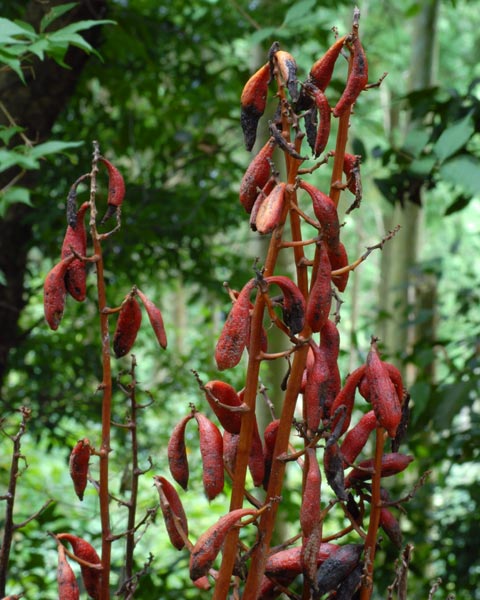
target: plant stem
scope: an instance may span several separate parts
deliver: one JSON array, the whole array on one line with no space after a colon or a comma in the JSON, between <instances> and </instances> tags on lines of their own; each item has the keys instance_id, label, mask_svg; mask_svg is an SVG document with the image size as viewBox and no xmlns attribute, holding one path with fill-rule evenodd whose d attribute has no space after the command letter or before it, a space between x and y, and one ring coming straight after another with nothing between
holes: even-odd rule
<instances>
[{"instance_id":1,"label":"plant stem","mask_svg":"<svg viewBox=\"0 0 480 600\"><path fill-rule=\"evenodd\" d=\"M378 427L376 431L376 440L375 453L374 472L372 478L372 490L370 520L364 547L364 554L366 559L365 570L365 575L362 579L362 585L360 591L360 600L369 600L371 596L373 588L373 575L377 536L380 518L381 502L381 481L382 459L384 444L384 435L385 431L382 427Z\"/></svg>"},{"instance_id":2,"label":"plant stem","mask_svg":"<svg viewBox=\"0 0 480 600\"><path fill-rule=\"evenodd\" d=\"M137 415L136 391L135 368L137 363L134 356L132 360L130 391L130 416L128 420L128 425L130 430L131 438L132 467L130 499L128 503L128 513L126 543L125 558L125 576L127 580L132 578L133 574L133 559L135 544L135 528L138 488L138 483L140 472L138 465Z\"/></svg>"},{"instance_id":3,"label":"plant stem","mask_svg":"<svg viewBox=\"0 0 480 600\"><path fill-rule=\"evenodd\" d=\"M19 476L19 461L22 457L21 452L21 439L25 432L27 423L31 415L30 409L21 406L20 410L22 418L17 434L11 437L13 444L13 448L8 489L6 496L6 506L5 515L4 534L0 551L0 596L4 598L5 594L8 566L13 536L15 529L13 517L16 489Z\"/></svg>"},{"instance_id":4,"label":"plant stem","mask_svg":"<svg viewBox=\"0 0 480 600\"><path fill-rule=\"evenodd\" d=\"M94 252L97 258L96 267L98 304L100 319L101 347L102 357L102 372L103 376L101 386L103 394L102 403L102 436L99 463L100 478L99 487L100 513L102 533L102 550L101 557L103 569L100 600L110 600L109 584L111 563L111 536L109 506L109 456L110 450L112 384L111 375L110 341L108 323L108 316L104 310L107 306L104 273L104 266L100 239L96 227L96 218L97 214L95 200L97 190L96 179L98 171L98 159L100 155L98 143L94 141L94 152L92 165L90 195L91 210L90 223Z\"/></svg>"}]
</instances>

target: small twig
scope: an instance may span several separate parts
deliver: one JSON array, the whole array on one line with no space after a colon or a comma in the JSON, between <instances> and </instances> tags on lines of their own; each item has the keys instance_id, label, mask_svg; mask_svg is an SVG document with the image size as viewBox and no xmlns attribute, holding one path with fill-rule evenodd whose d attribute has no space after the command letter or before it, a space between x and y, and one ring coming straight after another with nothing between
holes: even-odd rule
<instances>
[{"instance_id":1,"label":"small twig","mask_svg":"<svg viewBox=\"0 0 480 600\"><path fill-rule=\"evenodd\" d=\"M37 510L37 511L21 523L15 523L13 526L13 530L15 531L24 527L29 523L35 519L51 504L55 502L53 499L49 499L43 504L41 508Z\"/></svg>"}]
</instances>

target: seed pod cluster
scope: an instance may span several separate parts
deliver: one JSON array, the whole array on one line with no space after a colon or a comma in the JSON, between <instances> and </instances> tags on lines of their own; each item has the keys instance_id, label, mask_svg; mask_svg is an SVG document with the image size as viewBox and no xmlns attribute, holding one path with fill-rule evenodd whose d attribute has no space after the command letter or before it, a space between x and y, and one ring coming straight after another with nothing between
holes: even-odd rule
<instances>
[{"instance_id":1,"label":"seed pod cluster","mask_svg":"<svg viewBox=\"0 0 480 600\"><path fill-rule=\"evenodd\" d=\"M65 540L71 545L73 552L76 556L84 561L93 565L101 566L101 561L96 551L90 543L83 539L72 534L65 533L61 533L56 536L58 540ZM97 600L100 598L101 584L101 570L93 567L81 565L82 579L86 590L90 598Z\"/></svg>"}]
</instances>

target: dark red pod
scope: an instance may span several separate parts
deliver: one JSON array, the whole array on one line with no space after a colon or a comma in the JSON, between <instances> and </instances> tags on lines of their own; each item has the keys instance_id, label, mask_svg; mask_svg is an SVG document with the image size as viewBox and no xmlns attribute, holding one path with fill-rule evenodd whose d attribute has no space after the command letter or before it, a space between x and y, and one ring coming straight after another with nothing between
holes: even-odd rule
<instances>
[{"instance_id":1,"label":"dark red pod","mask_svg":"<svg viewBox=\"0 0 480 600\"><path fill-rule=\"evenodd\" d=\"M113 339L113 348L116 358L124 357L132 348L138 333L141 324L142 316L141 310L138 302L133 294L129 294L123 303L119 313Z\"/></svg>"},{"instance_id":2,"label":"dark red pod","mask_svg":"<svg viewBox=\"0 0 480 600\"><path fill-rule=\"evenodd\" d=\"M280 275L276 276L269 276L264 279L270 285L276 284L282 290L283 296L281 305L282 309L283 319L285 323L289 328L292 335L299 333L304 328L306 306L304 297L297 285L289 278L285 276Z\"/></svg>"},{"instance_id":3,"label":"dark red pod","mask_svg":"<svg viewBox=\"0 0 480 600\"><path fill-rule=\"evenodd\" d=\"M273 458L274 449L280 421L281 420L277 419L268 424L264 432L264 460L265 466L263 486L265 490L268 488L268 485L270 474Z\"/></svg>"},{"instance_id":4,"label":"dark red pod","mask_svg":"<svg viewBox=\"0 0 480 600\"><path fill-rule=\"evenodd\" d=\"M160 310L152 301L148 299L142 291L137 288L136 293L140 298L146 310L150 322L160 346L164 349L167 347L167 339L162 315Z\"/></svg>"},{"instance_id":5,"label":"dark red pod","mask_svg":"<svg viewBox=\"0 0 480 600\"><path fill-rule=\"evenodd\" d=\"M348 544L341 547L331 556L324 561L317 571L317 585L312 596L313 600L319 600L321 596L330 591L335 589L357 566L359 562L362 550L362 546L358 544Z\"/></svg>"},{"instance_id":6,"label":"dark red pod","mask_svg":"<svg viewBox=\"0 0 480 600\"><path fill-rule=\"evenodd\" d=\"M330 82L336 61L343 47L347 36L343 36L335 41L323 56L314 63L310 71L310 79L316 87L324 92Z\"/></svg>"},{"instance_id":7,"label":"dark red pod","mask_svg":"<svg viewBox=\"0 0 480 600\"><path fill-rule=\"evenodd\" d=\"M299 187L308 193L312 201L312 204L315 215L319 222L322 230L322 238L328 246L330 252L337 251L339 244L339 235L340 227L337 209L331 198L312 185L301 179L299 181Z\"/></svg>"},{"instance_id":8,"label":"dark red pod","mask_svg":"<svg viewBox=\"0 0 480 600\"><path fill-rule=\"evenodd\" d=\"M262 234L269 234L278 226L282 223L282 218L284 213L286 185L285 181L276 184L270 193L263 199L256 212L254 226L251 219L252 228Z\"/></svg>"},{"instance_id":9,"label":"dark red pod","mask_svg":"<svg viewBox=\"0 0 480 600\"><path fill-rule=\"evenodd\" d=\"M218 368L222 370L235 367L239 363L246 345L250 329L250 295L256 284L255 280L251 279L242 289L238 295L230 311L216 345L215 352L215 360Z\"/></svg>"},{"instance_id":10,"label":"dark red pod","mask_svg":"<svg viewBox=\"0 0 480 600\"><path fill-rule=\"evenodd\" d=\"M241 124L246 148L249 152L253 147L255 143L258 122L265 110L267 99L268 89L268 85L270 78L270 67L268 62L255 72L249 79L242 90L241 99Z\"/></svg>"},{"instance_id":11,"label":"dark red pod","mask_svg":"<svg viewBox=\"0 0 480 600\"><path fill-rule=\"evenodd\" d=\"M307 426L310 431L315 432L319 427L321 421L325 416L325 404L332 401L328 398L329 384L329 372L323 354L314 340L310 339L309 344L313 353L314 359L307 371L306 383L304 393L304 400L306 415L305 415Z\"/></svg>"},{"instance_id":12,"label":"dark red pod","mask_svg":"<svg viewBox=\"0 0 480 600\"><path fill-rule=\"evenodd\" d=\"M340 437L348 429L350 422L352 413L356 390L361 381L366 369L366 365L362 365L349 375L343 387L338 394L333 403L331 409L331 416L333 420L332 425L332 430L334 430L339 423L340 420L343 419L343 424L339 433ZM343 411L341 407L344 407Z\"/></svg>"},{"instance_id":13,"label":"dark red pod","mask_svg":"<svg viewBox=\"0 0 480 600\"><path fill-rule=\"evenodd\" d=\"M239 198L246 212L250 214L259 192L267 183L271 175L271 159L276 145L272 137L270 138L257 154L248 167L240 183Z\"/></svg>"},{"instance_id":14,"label":"dark red pod","mask_svg":"<svg viewBox=\"0 0 480 600\"><path fill-rule=\"evenodd\" d=\"M83 539L71 534L65 533L61 533L57 535L58 540L65 540L70 543L74 554L79 558L93 565L101 565L101 561L96 551L91 544ZM88 595L95 600L100 599L101 585L101 570L86 566L81 565L81 570L83 582Z\"/></svg>"},{"instance_id":15,"label":"dark red pod","mask_svg":"<svg viewBox=\"0 0 480 600\"><path fill-rule=\"evenodd\" d=\"M348 256L345 247L340 241L338 245L334 250L330 246L328 249L328 253L332 271L343 269L343 268L348 266ZM332 281L340 292L344 291L348 282L349 274L349 270L346 270L344 273L332 275Z\"/></svg>"},{"instance_id":16,"label":"dark red pod","mask_svg":"<svg viewBox=\"0 0 480 600\"><path fill-rule=\"evenodd\" d=\"M294 547L276 552L268 557L265 566L265 573L275 577L279 575L294 576L299 575L302 571L301 553L302 551L301 547ZM321 543L318 550L317 561L317 565L321 564L336 553L340 548L338 545L330 543Z\"/></svg>"},{"instance_id":17,"label":"dark red pod","mask_svg":"<svg viewBox=\"0 0 480 600\"><path fill-rule=\"evenodd\" d=\"M414 460L414 456L398 453L387 453L382 456L381 467L381 478L395 475L406 469L410 463ZM357 467L350 472L345 480L345 487L351 487L354 481L365 481L371 479L374 471L374 459L367 459L360 462Z\"/></svg>"},{"instance_id":18,"label":"dark red pod","mask_svg":"<svg viewBox=\"0 0 480 600\"><path fill-rule=\"evenodd\" d=\"M207 574L215 559L219 552L227 534L244 516L253 515L257 512L252 509L247 509L241 508L232 511L223 516L205 532L199 538L193 548L191 553L189 566L191 579L194 581Z\"/></svg>"},{"instance_id":19,"label":"dark red pod","mask_svg":"<svg viewBox=\"0 0 480 600\"><path fill-rule=\"evenodd\" d=\"M315 141L313 147L315 157L318 157L322 153L326 146L330 135L331 123L331 110L326 96L320 89L313 85L306 83L306 91L312 96L318 113L319 121L316 132Z\"/></svg>"},{"instance_id":20,"label":"dark red pod","mask_svg":"<svg viewBox=\"0 0 480 600\"><path fill-rule=\"evenodd\" d=\"M257 215L261 206L263 202L270 194L273 190L277 183L274 177L272 176L258 193L250 213L249 225L253 231L257 231L256 225L256 221Z\"/></svg>"},{"instance_id":21,"label":"dark red pod","mask_svg":"<svg viewBox=\"0 0 480 600\"><path fill-rule=\"evenodd\" d=\"M300 512L300 523L303 535L306 537L310 536L318 524L320 517L320 498L321 476L320 469L314 448L307 448L305 456L305 466L304 489L302 497L302 502Z\"/></svg>"},{"instance_id":22,"label":"dark red pod","mask_svg":"<svg viewBox=\"0 0 480 600\"><path fill-rule=\"evenodd\" d=\"M306 308L306 320L313 332L319 332L327 321L330 313L332 300L331 273L331 266L326 245L321 243L318 248L318 267L315 279L311 288Z\"/></svg>"},{"instance_id":23,"label":"dark red pod","mask_svg":"<svg viewBox=\"0 0 480 600\"><path fill-rule=\"evenodd\" d=\"M59 595L59 599L64 600L79 600L80 594L75 575L70 565L67 560L64 546L62 544L58 544L58 555L57 578L57 582Z\"/></svg>"},{"instance_id":24,"label":"dark red pod","mask_svg":"<svg viewBox=\"0 0 480 600\"><path fill-rule=\"evenodd\" d=\"M63 259L72 254L72 249L81 256L85 256L87 240L84 220L85 212L90 206L89 202L84 202L76 214L75 223L75 227L68 225L62 245L61 258ZM65 285L68 293L77 301L84 301L86 297L86 266L83 260L76 258L69 265L65 274Z\"/></svg>"},{"instance_id":25,"label":"dark red pod","mask_svg":"<svg viewBox=\"0 0 480 600\"><path fill-rule=\"evenodd\" d=\"M223 450L223 439L218 427L205 416L199 412L195 412L194 416L197 422L199 431L199 439L203 470L202 475L204 490L208 500L213 500L217 495L223 491L224 483Z\"/></svg>"},{"instance_id":26,"label":"dark red pod","mask_svg":"<svg viewBox=\"0 0 480 600\"><path fill-rule=\"evenodd\" d=\"M355 195L357 194L357 184L359 176L359 172L360 156L346 153L344 155L343 171L346 177L347 183L348 188L351 193Z\"/></svg>"},{"instance_id":27,"label":"dark red pod","mask_svg":"<svg viewBox=\"0 0 480 600\"><path fill-rule=\"evenodd\" d=\"M379 425L373 410L372 410L362 416L358 423L348 432L343 441L340 449L344 460L344 467L351 465L364 447L370 435Z\"/></svg>"},{"instance_id":28,"label":"dark red pod","mask_svg":"<svg viewBox=\"0 0 480 600\"><path fill-rule=\"evenodd\" d=\"M401 405L395 388L390 378L389 372L380 358L375 341L372 341L371 348L367 358L367 365L365 375L368 382L369 390L369 397L375 414L380 425L386 429L389 436L394 438L402 417Z\"/></svg>"},{"instance_id":29,"label":"dark red pod","mask_svg":"<svg viewBox=\"0 0 480 600\"><path fill-rule=\"evenodd\" d=\"M187 423L193 418L193 414L189 414L180 421L174 428L171 434L167 447L167 454L170 471L174 479L185 491L188 487L189 469L185 443L185 431Z\"/></svg>"},{"instance_id":30,"label":"dark red pod","mask_svg":"<svg viewBox=\"0 0 480 600\"><path fill-rule=\"evenodd\" d=\"M382 528L396 547L401 548L402 546L402 535L399 523L398 521L391 511L385 507L380 508L380 519L379 523Z\"/></svg>"},{"instance_id":31,"label":"dark red pod","mask_svg":"<svg viewBox=\"0 0 480 600\"><path fill-rule=\"evenodd\" d=\"M359 38L356 36L352 43L353 49L353 57L352 68L342 95L337 104L333 110L333 116L339 117L348 111L354 103L363 89L364 89L368 82L368 65L367 58Z\"/></svg>"},{"instance_id":32,"label":"dark red pod","mask_svg":"<svg viewBox=\"0 0 480 600\"><path fill-rule=\"evenodd\" d=\"M109 161L103 157L99 157L99 159L107 168L109 178L107 206L107 210L101 221L103 223L116 213L123 201L125 194L125 185L123 177L118 169Z\"/></svg>"},{"instance_id":33,"label":"dark red pod","mask_svg":"<svg viewBox=\"0 0 480 600\"><path fill-rule=\"evenodd\" d=\"M331 320L327 320L322 327L320 331L320 350L322 353L329 372L329 379L328 383L329 391L327 397L325 408L326 417L330 416L331 405L341 388L341 379L338 364L338 360L340 345L340 337L338 329L335 323ZM330 403L330 398L332 398Z\"/></svg>"},{"instance_id":34,"label":"dark red pod","mask_svg":"<svg viewBox=\"0 0 480 600\"><path fill-rule=\"evenodd\" d=\"M347 495L345 491L345 481L342 456L337 442L327 444L324 452L323 459L325 474L328 483L339 499L345 501L347 500Z\"/></svg>"},{"instance_id":35,"label":"dark red pod","mask_svg":"<svg viewBox=\"0 0 480 600\"><path fill-rule=\"evenodd\" d=\"M44 312L47 323L52 330L57 329L63 316L65 306L66 294L65 275L68 268L74 258L72 254L62 260L53 267L47 275L44 284Z\"/></svg>"},{"instance_id":36,"label":"dark red pod","mask_svg":"<svg viewBox=\"0 0 480 600\"><path fill-rule=\"evenodd\" d=\"M84 492L87 486L89 461L92 451L89 440L86 438L79 440L71 452L69 460L69 470L74 486L75 491L80 500L83 500Z\"/></svg>"},{"instance_id":37,"label":"dark red pod","mask_svg":"<svg viewBox=\"0 0 480 600\"><path fill-rule=\"evenodd\" d=\"M177 492L170 482L161 476L154 476L154 483L159 493L160 505L169 537L172 544L177 550L181 550L185 545L184 539L180 534L175 523L175 518L179 519L182 530L187 538L188 534L188 521L180 498Z\"/></svg>"},{"instance_id":38,"label":"dark red pod","mask_svg":"<svg viewBox=\"0 0 480 600\"><path fill-rule=\"evenodd\" d=\"M297 65L295 60L291 54L285 51L277 50L274 55L274 59L280 75L290 94L291 99L295 102L298 98L297 81Z\"/></svg>"},{"instance_id":39,"label":"dark red pod","mask_svg":"<svg viewBox=\"0 0 480 600\"><path fill-rule=\"evenodd\" d=\"M239 438L239 434L233 434L227 431L224 431L223 436L223 458L224 464L229 471L233 474L235 471L235 467Z\"/></svg>"},{"instance_id":40,"label":"dark red pod","mask_svg":"<svg viewBox=\"0 0 480 600\"><path fill-rule=\"evenodd\" d=\"M235 389L229 384L219 380L213 380L204 385L206 399L220 422L223 428L233 434L239 434L241 426L241 413L232 411L222 405L233 407L240 407L241 401Z\"/></svg>"}]
</instances>

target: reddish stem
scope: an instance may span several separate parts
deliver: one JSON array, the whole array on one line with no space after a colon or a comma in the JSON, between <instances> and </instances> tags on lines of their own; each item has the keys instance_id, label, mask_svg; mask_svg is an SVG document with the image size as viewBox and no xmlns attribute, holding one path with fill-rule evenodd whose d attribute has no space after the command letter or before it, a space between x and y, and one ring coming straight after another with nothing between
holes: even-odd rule
<instances>
[{"instance_id":1,"label":"reddish stem","mask_svg":"<svg viewBox=\"0 0 480 600\"><path fill-rule=\"evenodd\" d=\"M102 381L101 388L103 393L102 404L102 437L99 455L99 494L102 535L102 546L101 559L103 568L100 600L109 600L110 596L109 585L111 562L111 535L109 505L109 464L111 421L112 385L109 330L108 323L108 315L104 309L107 307L103 257L99 234L96 228L96 219L97 213L95 203L97 189L96 178L98 171L98 161L100 154L98 142L94 142L94 152L92 165L90 195L91 210L90 217L90 224L94 253L98 258L96 265L98 306L100 318L100 328L102 348Z\"/></svg>"}]
</instances>

